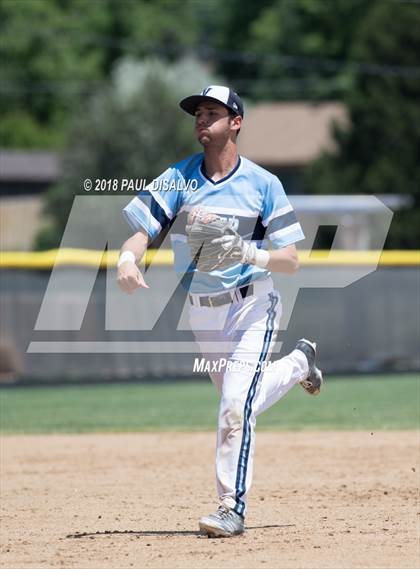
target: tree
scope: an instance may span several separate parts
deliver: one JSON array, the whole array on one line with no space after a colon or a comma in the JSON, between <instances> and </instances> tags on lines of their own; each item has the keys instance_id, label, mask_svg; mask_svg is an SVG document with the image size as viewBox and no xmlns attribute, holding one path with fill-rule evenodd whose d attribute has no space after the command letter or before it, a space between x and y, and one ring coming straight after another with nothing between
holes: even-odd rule
<instances>
[{"instance_id":1,"label":"tree","mask_svg":"<svg viewBox=\"0 0 420 569\"><path fill-rule=\"evenodd\" d=\"M402 211L394 217L387 243L387 247L418 247L420 235L420 108L420 70L418 66L418 54L420 50L420 10L418 6L387 2L374 5L361 26L351 50L351 57L360 62L377 62L371 69L372 73L355 75L353 88L349 90L344 99L349 109L350 128L336 128L337 153L325 154L308 168L306 178L308 188L316 193L410 194L414 205L409 211Z\"/></svg>"},{"instance_id":2,"label":"tree","mask_svg":"<svg viewBox=\"0 0 420 569\"><path fill-rule=\"evenodd\" d=\"M264 0L256 3L251 0L233 0L226 5L225 20L220 31L219 46L226 53L218 67L218 71L229 78L241 92L255 99L296 100L320 100L341 98L351 84L353 75L347 62L353 41L364 18L376 1L356 0Z\"/></svg>"},{"instance_id":3,"label":"tree","mask_svg":"<svg viewBox=\"0 0 420 569\"><path fill-rule=\"evenodd\" d=\"M103 78L102 67L103 62L100 46L90 46L84 39L86 35L107 28L107 11L97 10L95 3L85 3L85 13L82 19L75 3L48 2L37 0L26 2L3 0L0 9L1 42L0 48L1 74L2 78L0 136L1 145L5 147L54 147L62 142L64 133L63 124L74 101L80 96L82 83L84 93Z\"/></svg>"},{"instance_id":4,"label":"tree","mask_svg":"<svg viewBox=\"0 0 420 569\"><path fill-rule=\"evenodd\" d=\"M144 0L127 1L113 0L90 1L78 0L0 0L0 72L1 76L0 95L0 146L12 148L57 148L65 143L68 122L74 110L88 96L106 84L110 71L117 60L128 55L138 58L154 53L171 60L194 44L197 33L195 2L158 0L151 2Z\"/></svg>"},{"instance_id":5,"label":"tree","mask_svg":"<svg viewBox=\"0 0 420 569\"><path fill-rule=\"evenodd\" d=\"M36 239L36 248L58 247L75 195L83 193L83 179L145 179L149 181L166 169L169 164L200 150L193 136L193 121L177 106L182 97L201 90L203 85L214 83L215 79L199 64L187 58L171 65L154 58L138 62L128 57L117 64L112 73L112 80L106 89L101 88L73 119L67 149L62 158L62 178L59 184L50 189L45 197L45 210L52 220L50 225L43 229ZM100 208L106 206L106 201L99 197L92 215L92 232L104 222Z\"/></svg>"}]
</instances>

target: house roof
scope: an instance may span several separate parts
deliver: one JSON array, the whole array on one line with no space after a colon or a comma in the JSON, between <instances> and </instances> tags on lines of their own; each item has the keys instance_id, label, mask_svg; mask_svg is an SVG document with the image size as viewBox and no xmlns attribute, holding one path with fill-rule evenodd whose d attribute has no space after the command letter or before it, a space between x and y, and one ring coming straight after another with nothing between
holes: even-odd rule
<instances>
[{"instance_id":1,"label":"house roof","mask_svg":"<svg viewBox=\"0 0 420 569\"><path fill-rule=\"evenodd\" d=\"M277 166L291 166L302 165L312 160L323 150L333 150L334 144L330 130L333 120L342 125L348 122L346 109L343 104L335 102L322 103L292 102L290 103L268 103L255 105L246 112L244 121L238 141L240 153L259 164Z\"/></svg>"},{"instance_id":2,"label":"house roof","mask_svg":"<svg viewBox=\"0 0 420 569\"><path fill-rule=\"evenodd\" d=\"M59 174L58 153L45 151L15 150L0 149L0 181L17 182L55 182Z\"/></svg>"},{"instance_id":3,"label":"house roof","mask_svg":"<svg viewBox=\"0 0 420 569\"><path fill-rule=\"evenodd\" d=\"M294 102L292 103L268 103L255 105L247 110L238 141L240 153L261 165L278 166L301 166L315 158L324 149L333 149L334 145L330 131L332 120L345 125L347 118L345 106L337 102L312 104L305 102ZM54 152L22 150L2 150L0 152L0 182L55 182L59 175L60 170L58 154Z\"/></svg>"}]
</instances>

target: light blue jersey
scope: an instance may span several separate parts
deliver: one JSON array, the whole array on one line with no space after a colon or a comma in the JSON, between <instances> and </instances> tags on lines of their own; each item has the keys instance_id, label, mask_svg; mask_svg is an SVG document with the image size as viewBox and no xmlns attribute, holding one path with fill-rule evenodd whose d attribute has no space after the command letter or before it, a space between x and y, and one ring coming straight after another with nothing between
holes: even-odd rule
<instances>
[{"instance_id":1,"label":"light blue jersey","mask_svg":"<svg viewBox=\"0 0 420 569\"><path fill-rule=\"evenodd\" d=\"M197 270L190 254L185 229L189 212L193 207L200 206L228 220L245 240L255 242L259 248L267 248L267 238L271 241L273 248L282 248L305 238L292 207L278 178L246 158L240 157L236 166L226 177L216 182L207 177L204 170L203 152L189 157L171 166L136 196L123 210L125 216L134 231L145 230L152 240L164 229L170 226L169 233L173 247L176 271L181 274L190 273L192 278L189 287L190 293L209 294L239 287L269 275L269 271L252 265L238 263L230 267L205 273Z\"/></svg>"}]
</instances>

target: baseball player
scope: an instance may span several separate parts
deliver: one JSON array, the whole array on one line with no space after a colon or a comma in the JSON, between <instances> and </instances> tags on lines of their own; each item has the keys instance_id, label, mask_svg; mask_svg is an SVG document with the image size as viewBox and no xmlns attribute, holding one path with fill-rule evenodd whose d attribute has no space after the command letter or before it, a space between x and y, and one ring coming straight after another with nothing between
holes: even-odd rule
<instances>
[{"instance_id":1,"label":"baseball player","mask_svg":"<svg viewBox=\"0 0 420 569\"><path fill-rule=\"evenodd\" d=\"M271 271L293 274L298 268L298 259L295 243L304 238L303 232L279 180L274 175L237 153L237 138L244 116L243 103L237 93L225 86L209 86L199 95L189 96L180 102L181 108L195 117L195 135L204 150L171 166L124 208L124 214L135 233L123 244L118 264L118 285L128 294L148 286L136 263L141 260L150 241L170 225L176 272L190 276L188 300L190 324L203 355L213 360L225 356L230 365L211 372L211 378L220 395L216 452L216 473L219 507L215 513L199 519L200 531L209 536L233 536L243 533L247 501L252 479L256 417L283 397L295 384L299 384L311 395L319 394L322 383L322 373L316 366L316 344L305 339L299 340L291 353L267 366L282 310L279 293L273 289ZM208 349L211 344L221 347L219 355ZM196 246L197 235L203 238L201 246ZM271 250L267 250L267 239L271 244Z\"/></svg>"}]
</instances>

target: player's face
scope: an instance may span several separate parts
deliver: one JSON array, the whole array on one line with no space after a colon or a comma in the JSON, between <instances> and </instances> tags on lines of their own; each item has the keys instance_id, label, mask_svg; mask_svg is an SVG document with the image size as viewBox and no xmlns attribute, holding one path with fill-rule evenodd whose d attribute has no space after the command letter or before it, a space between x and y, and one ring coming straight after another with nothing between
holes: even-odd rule
<instances>
[{"instance_id":1,"label":"player's face","mask_svg":"<svg viewBox=\"0 0 420 569\"><path fill-rule=\"evenodd\" d=\"M227 109L222 105L211 102L204 102L199 105L195 113L196 122L195 123L195 131L198 141L204 146L214 141L222 141L228 138L231 132L231 117Z\"/></svg>"}]
</instances>

